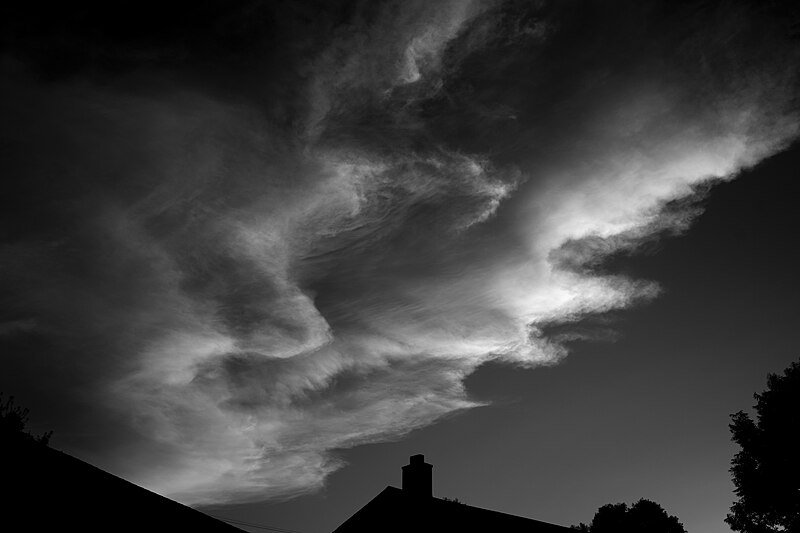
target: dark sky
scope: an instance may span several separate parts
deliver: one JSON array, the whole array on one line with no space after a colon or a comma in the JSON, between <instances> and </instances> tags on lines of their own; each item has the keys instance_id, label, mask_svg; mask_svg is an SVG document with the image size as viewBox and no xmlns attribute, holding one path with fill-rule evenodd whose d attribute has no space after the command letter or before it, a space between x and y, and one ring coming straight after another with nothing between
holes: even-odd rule
<instances>
[{"instance_id":1,"label":"dark sky","mask_svg":"<svg viewBox=\"0 0 800 533\"><path fill-rule=\"evenodd\" d=\"M213 514L303 531L330 531L388 484L400 486L400 468L412 453L424 452L434 467L434 494L459 499L466 503L567 525L590 520L597 508L606 503L652 498L681 519L688 531L717 532L731 531L722 520L734 498L728 467L737 448L731 443L727 425L730 413L753 406L752 394L765 389L767 373L780 371L799 357L794 333L800 315L796 303L800 260L789 244L800 227L795 214L800 149L794 147L728 183L717 186L703 204L706 209L686 235L662 241L642 254L619 262L619 268L660 282L665 292L655 302L614 316L616 341L574 344L570 356L558 366L528 370L493 364L480 368L467 381L468 393L493 405L467 412L414 433L398 442L369 445L342 452L349 465L331 476L324 491L287 502L206 508Z\"/></svg>"},{"instance_id":2,"label":"dark sky","mask_svg":"<svg viewBox=\"0 0 800 533\"><path fill-rule=\"evenodd\" d=\"M730 503L728 414L748 407L767 377L798 357L789 337L797 323L796 231L798 99L796 12L782 2L334 2L119 2L112 8L79 3L47 12L29 3L2 7L2 214L0 254L2 389L32 409L34 429L55 429L53 445L170 497L236 518L309 532L330 530L398 476L409 454L422 452L435 466L435 494L565 525L587 520L604 503L650 498L681 518L689 531L727 531L722 520Z\"/></svg>"}]
</instances>

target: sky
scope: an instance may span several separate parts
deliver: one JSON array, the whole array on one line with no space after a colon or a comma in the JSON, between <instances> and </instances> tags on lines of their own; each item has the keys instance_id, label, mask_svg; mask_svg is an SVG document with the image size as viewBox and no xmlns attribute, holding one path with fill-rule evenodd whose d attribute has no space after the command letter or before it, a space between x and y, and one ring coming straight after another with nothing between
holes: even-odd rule
<instances>
[{"instance_id":1,"label":"sky","mask_svg":"<svg viewBox=\"0 0 800 533\"><path fill-rule=\"evenodd\" d=\"M794 199L798 164L798 12L786 2L497 1L477 2L120 2L111 7L80 3L44 10L25 4L3 6L0 146L3 178L0 244L0 390L31 408L33 429L54 429L52 445L166 496L221 516L310 532L330 531L388 484L399 484L399 468L416 452L434 464L434 493L476 505L566 525L586 521L604 503L650 498L680 518L689 531L727 532L723 519L731 501L729 414L749 407L770 372L778 372L798 356L790 338L797 321Z\"/></svg>"}]
</instances>

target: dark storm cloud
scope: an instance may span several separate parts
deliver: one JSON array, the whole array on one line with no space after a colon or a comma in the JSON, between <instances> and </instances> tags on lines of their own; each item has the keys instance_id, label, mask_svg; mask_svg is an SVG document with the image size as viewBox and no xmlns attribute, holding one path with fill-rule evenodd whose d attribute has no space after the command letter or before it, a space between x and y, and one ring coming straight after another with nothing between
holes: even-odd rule
<instances>
[{"instance_id":1,"label":"dark storm cloud","mask_svg":"<svg viewBox=\"0 0 800 533\"><path fill-rule=\"evenodd\" d=\"M315 489L338 465L334 450L394 438L474 404L465 394L463 379L486 361L500 360L529 366L554 363L567 352L561 341L592 333L567 328L574 319L625 307L658 294L657 285L603 271L602 259L657 237L685 230L699 209L692 200L716 180L727 179L792 142L797 132L797 44L776 12L737 3L469 2L346 3L232 2L122 4L122 9L74 7L44 14L21 6L5 17L2 96L4 200L1 263L4 305L0 328L6 369L63 393L66 403L103 405L94 423L76 415L63 422L68 434L90 428L96 438L75 445L80 452L146 486L193 504L284 496Z\"/></svg>"}]
</instances>

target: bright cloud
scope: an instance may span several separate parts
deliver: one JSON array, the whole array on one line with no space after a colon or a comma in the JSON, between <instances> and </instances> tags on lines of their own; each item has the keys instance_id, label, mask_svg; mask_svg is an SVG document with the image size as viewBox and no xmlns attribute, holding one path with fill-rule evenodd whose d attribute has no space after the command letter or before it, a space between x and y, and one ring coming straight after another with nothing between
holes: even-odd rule
<instances>
[{"instance_id":1,"label":"bright cloud","mask_svg":"<svg viewBox=\"0 0 800 533\"><path fill-rule=\"evenodd\" d=\"M592 3L585 12L562 3L401 2L354 14L340 25L287 37L283 56L264 58L276 79L237 98L191 77L174 83L155 66L104 87L85 76L41 84L17 63L5 89L10 128L2 138L19 149L8 165L21 193L37 196L42 212L19 213L20 234L0 247L0 270L17 314L0 324L0 336L40 335L84 366L92 400L100 402L134 438L105 455L107 466L156 491L193 505L290 496L317 489L340 464L334 450L399 437L473 405L462 382L484 362L496 360L529 366L552 364L567 354L567 346L544 333L547 325L567 323L657 297L658 286L597 270L603 258L667 231L685 231L697 209L668 209L709 183L730 178L786 146L796 137L797 44L757 37L775 21L747 19L744 7L675 26L659 23L656 5L633 8L643 22L615 15ZM593 35L579 33L586 16L598 17Z\"/></svg>"}]
</instances>

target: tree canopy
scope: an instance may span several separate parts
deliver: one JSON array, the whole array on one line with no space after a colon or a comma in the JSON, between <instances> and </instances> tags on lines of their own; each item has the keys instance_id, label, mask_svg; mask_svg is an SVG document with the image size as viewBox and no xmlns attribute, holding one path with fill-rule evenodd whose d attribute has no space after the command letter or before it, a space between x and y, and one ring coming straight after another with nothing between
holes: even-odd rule
<instances>
[{"instance_id":1,"label":"tree canopy","mask_svg":"<svg viewBox=\"0 0 800 533\"><path fill-rule=\"evenodd\" d=\"M52 434L52 430L36 437L26 430L29 410L25 408L15 405L14 396L10 396L7 400L3 401L3 394L0 392L0 439L4 442L12 442L29 441L47 445Z\"/></svg>"},{"instance_id":2,"label":"tree canopy","mask_svg":"<svg viewBox=\"0 0 800 533\"><path fill-rule=\"evenodd\" d=\"M733 441L742 449L734 456L730 470L738 499L731 508L731 512L725 520L733 530L747 533L800 532L800 362L794 362L781 374L769 374L767 381L767 388L763 393L755 394L755 420L742 411L733 414L730 426Z\"/></svg>"},{"instance_id":3,"label":"tree canopy","mask_svg":"<svg viewBox=\"0 0 800 533\"><path fill-rule=\"evenodd\" d=\"M650 500L641 499L629 507L626 503L608 504L600 507L589 525L582 524L573 527L578 530L593 533L687 533L684 527L677 517L669 515L660 505Z\"/></svg>"}]
</instances>

